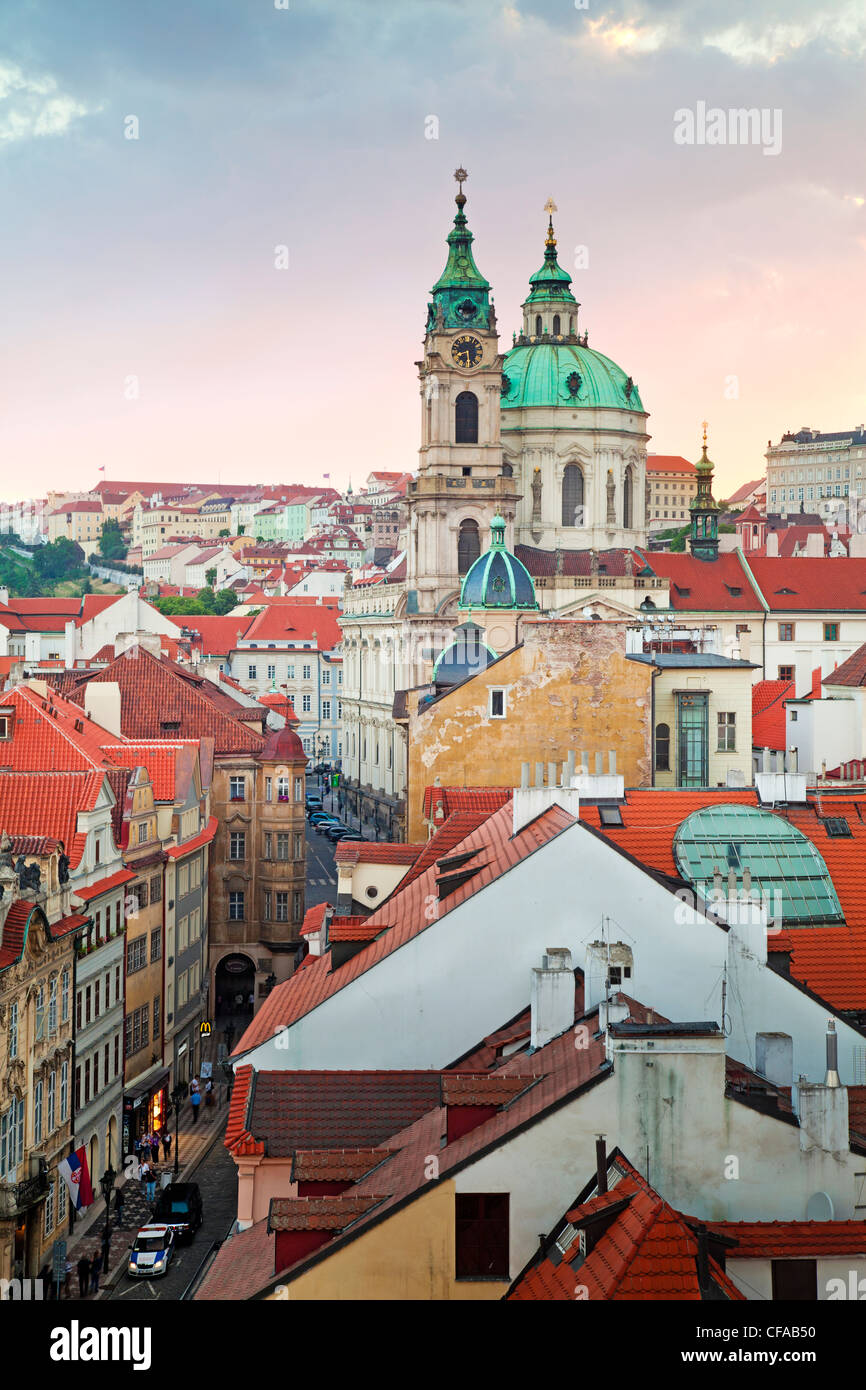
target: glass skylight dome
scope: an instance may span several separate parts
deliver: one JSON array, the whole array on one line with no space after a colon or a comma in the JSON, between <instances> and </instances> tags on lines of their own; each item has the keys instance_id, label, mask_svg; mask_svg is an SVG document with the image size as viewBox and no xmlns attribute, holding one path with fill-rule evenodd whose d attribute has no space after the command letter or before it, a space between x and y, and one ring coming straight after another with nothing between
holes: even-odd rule
<instances>
[{"instance_id":1,"label":"glass skylight dome","mask_svg":"<svg viewBox=\"0 0 866 1390\"><path fill-rule=\"evenodd\" d=\"M725 889L728 872L733 867L740 887L744 868L751 870L753 891L768 897L771 915L780 911L783 927L802 927L837 924L845 918L828 870L819 851L804 834L781 817L755 807L739 804L720 804L696 811L681 824L674 838L674 859L680 874L708 899L713 890L715 869L721 870Z\"/></svg>"}]
</instances>

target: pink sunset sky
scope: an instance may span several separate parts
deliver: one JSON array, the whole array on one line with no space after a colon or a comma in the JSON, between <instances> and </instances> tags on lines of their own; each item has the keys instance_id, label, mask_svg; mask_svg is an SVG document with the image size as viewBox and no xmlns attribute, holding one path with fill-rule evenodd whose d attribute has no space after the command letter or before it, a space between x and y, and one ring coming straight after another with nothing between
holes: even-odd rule
<instances>
[{"instance_id":1,"label":"pink sunset sky","mask_svg":"<svg viewBox=\"0 0 866 1390\"><path fill-rule=\"evenodd\" d=\"M371 469L414 469L420 426L417 373L429 290L444 266L458 163L469 169L467 212L478 266L493 286L503 349L519 324L529 276L542 263L546 198L554 196L560 262L570 273L591 343L634 376L649 414L650 451L698 457L704 417L720 496L763 472L765 443L791 428L848 429L866 420L860 302L866 244L862 142L866 10L859 4L767 0L576 5L535 0L429 0L277 6L157 2L87 13L52 0L0 18L0 169L4 209L0 426L3 500L42 495L50 488L86 489L105 477L240 482L360 482ZM683 145L675 142L676 113L699 104L780 112L780 150L766 155L761 144ZM288 247L288 269L274 265L280 246Z\"/></svg>"}]
</instances>

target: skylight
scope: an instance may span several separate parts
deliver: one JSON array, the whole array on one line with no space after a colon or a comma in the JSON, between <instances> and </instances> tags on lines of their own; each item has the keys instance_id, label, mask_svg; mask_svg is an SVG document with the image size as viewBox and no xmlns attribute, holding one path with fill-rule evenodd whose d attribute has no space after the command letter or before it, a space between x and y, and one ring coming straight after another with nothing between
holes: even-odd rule
<instances>
[{"instance_id":1,"label":"skylight","mask_svg":"<svg viewBox=\"0 0 866 1390\"><path fill-rule=\"evenodd\" d=\"M741 886L743 868L750 868L753 888L760 895L767 895L769 912L786 927L808 927L844 921L844 915L824 860L810 840L785 819L763 810L743 805L723 804L696 811L681 824L674 839L674 858L681 875L708 899L712 892L716 867L721 871L725 889L728 871L733 868Z\"/></svg>"}]
</instances>

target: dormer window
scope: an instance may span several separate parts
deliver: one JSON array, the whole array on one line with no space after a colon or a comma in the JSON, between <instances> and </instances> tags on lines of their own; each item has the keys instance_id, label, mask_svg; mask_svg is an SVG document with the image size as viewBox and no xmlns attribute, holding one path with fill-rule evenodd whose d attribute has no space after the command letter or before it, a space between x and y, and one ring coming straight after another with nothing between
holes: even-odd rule
<instances>
[{"instance_id":1,"label":"dormer window","mask_svg":"<svg viewBox=\"0 0 866 1390\"><path fill-rule=\"evenodd\" d=\"M14 718L14 712L10 711L0 711L0 740L8 740L12 738L12 734Z\"/></svg>"}]
</instances>

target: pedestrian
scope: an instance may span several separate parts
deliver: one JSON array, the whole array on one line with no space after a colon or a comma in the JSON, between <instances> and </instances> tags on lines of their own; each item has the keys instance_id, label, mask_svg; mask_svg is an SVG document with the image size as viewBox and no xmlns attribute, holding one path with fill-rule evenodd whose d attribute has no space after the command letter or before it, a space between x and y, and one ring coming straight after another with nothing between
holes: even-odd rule
<instances>
[{"instance_id":1,"label":"pedestrian","mask_svg":"<svg viewBox=\"0 0 866 1390\"><path fill-rule=\"evenodd\" d=\"M169 1161L171 1150L172 1136L168 1130L164 1128L162 1134L163 1157L165 1162Z\"/></svg>"},{"instance_id":2,"label":"pedestrian","mask_svg":"<svg viewBox=\"0 0 866 1390\"><path fill-rule=\"evenodd\" d=\"M190 1083L190 1095L199 1092L199 1083L197 1077L194 1076Z\"/></svg>"},{"instance_id":3,"label":"pedestrian","mask_svg":"<svg viewBox=\"0 0 866 1390\"><path fill-rule=\"evenodd\" d=\"M91 1293L95 1293L99 1291L99 1278L102 1271L102 1257L98 1250L92 1258L90 1269L90 1289Z\"/></svg>"},{"instance_id":4,"label":"pedestrian","mask_svg":"<svg viewBox=\"0 0 866 1390\"><path fill-rule=\"evenodd\" d=\"M123 1211L125 1199L124 1192L122 1187L117 1187L115 1194L115 1219L117 1227L122 1226L123 1216Z\"/></svg>"},{"instance_id":5,"label":"pedestrian","mask_svg":"<svg viewBox=\"0 0 866 1390\"><path fill-rule=\"evenodd\" d=\"M65 1295L68 1300L72 1297L72 1284L73 1266L68 1257L65 1262L64 1271L64 1279Z\"/></svg>"},{"instance_id":6,"label":"pedestrian","mask_svg":"<svg viewBox=\"0 0 866 1390\"><path fill-rule=\"evenodd\" d=\"M150 1168L147 1175L146 1184L146 1199L148 1203L155 1203L156 1197L156 1189L157 1173L154 1168Z\"/></svg>"},{"instance_id":7,"label":"pedestrian","mask_svg":"<svg viewBox=\"0 0 866 1390\"><path fill-rule=\"evenodd\" d=\"M103 1273L107 1275L109 1268L110 1247L112 1231L113 1229L109 1223L104 1230L102 1238L102 1265Z\"/></svg>"},{"instance_id":8,"label":"pedestrian","mask_svg":"<svg viewBox=\"0 0 866 1390\"><path fill-rule=\"evenodd\" d=\"M213 1091L213 1081L209 1077L205 1086L205 1105L211 1108L214 1102Z\"/></svg>"},{"instance_id":9,"label":"pedestrian","mask_svg":"<svg viewBox=\"0 0 866 1390\"><path fill-rule=\"evenodd\" d=\"M141 1163L138 1176L142 1187L145 1187L148 1180L150 1169L150 1163L146 1160Z\"/></svg>"},{"instance_id":10,"label":"pedestrian","mask_svg":"<svg viewBox=\"0 0 866 1390\"><path fill-rule=\"evenodd\" d=\"M254 1011L254 993L251 991L248 996L248 1008L251 1015Z\"/></svg>"},{"instance_id":11,"label":"pedestrian","mask_svg":"<svg viewBox=\"0 0 866 1390\"><path fill-rule=\"evenodd\" d=\"M79 1295L80 1299L84 1299L87 1295L89 1286L90 1274L90 1262L88 1256L83 1254L77 1263L77 1268L79 1284Z\"/></svg>"},{"instance_id":12,"label":"pedestrian","mask_svg":"<svg viewBox=\"0 0 866 1390\"><path fill-rule=\"evenodd\" d=\"M198 1113L201 1100L201 1096L197 1088L191 1095L192 1117L192 1123L196 1125L198 1118Z\"/></svg>"}]
</instances>

